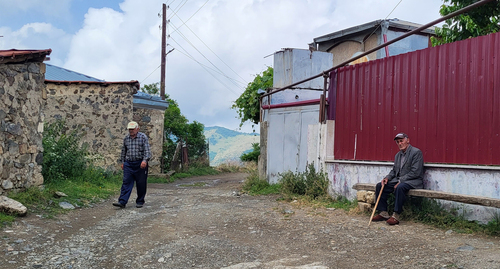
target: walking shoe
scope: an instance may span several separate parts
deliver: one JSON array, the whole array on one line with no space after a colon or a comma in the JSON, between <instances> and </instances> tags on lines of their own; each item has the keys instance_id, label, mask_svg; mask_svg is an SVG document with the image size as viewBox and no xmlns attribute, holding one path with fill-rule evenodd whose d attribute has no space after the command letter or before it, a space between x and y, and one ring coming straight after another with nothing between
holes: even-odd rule
<instances>
[{"instance_id":1,"label":"walking shoe","mask_svg":"<svg viewBox=\"0 0 500 269\"><path fill-rule=\"evenodd\" d=\"M389 219L387 218L382 216L382 215L379 214L377 215L371 219L373 220L372 221L376 222L377 221L386 221Z\"/></svg>"},{"instance_id":2,"label":"walking shoe","mask_svg":"<svg viewBox=\"0 0 500 269\"><path fill-rule=\"evenodd\" d=\"M142 208L143 206L143 204L136 204L136 208Z\"/></svg>"},{"instance_id":3,"label":"walking shoe","mask_svg":"<svg viewBox=\"0 0 500 269\"><path fill-rule=\"evenodd\" d=\"M399 224L399 221L393 217L390 217L386 222L388 223L386 224L393 225Z\"/></svg>"},{"instance_id":4,"label":"walking shoe","mask_svg":"<svg viewBox=\"0 0 500 269\"><path fill-rule=\"evenodd\" d=\"M126 208L124 207L126 206L118 202L114 202L113 205L114 206L122 208Z\"/></svg>"}]
</instances>

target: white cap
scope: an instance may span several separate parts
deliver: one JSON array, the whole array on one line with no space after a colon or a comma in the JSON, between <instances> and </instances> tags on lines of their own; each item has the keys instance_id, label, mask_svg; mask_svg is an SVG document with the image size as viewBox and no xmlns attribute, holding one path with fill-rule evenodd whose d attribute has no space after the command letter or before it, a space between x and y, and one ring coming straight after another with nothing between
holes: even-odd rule
<instances>
[{"instance_id":1,"label":"white cap","mask_svg":"<svg viewBox=\"0 0 500 269\"><path fill-rule=\"evenodd\" d=\"M134 121L132 121L128 123L127 129L134 129L138 128L138 123Z\"/></svg>"}]
</instances>

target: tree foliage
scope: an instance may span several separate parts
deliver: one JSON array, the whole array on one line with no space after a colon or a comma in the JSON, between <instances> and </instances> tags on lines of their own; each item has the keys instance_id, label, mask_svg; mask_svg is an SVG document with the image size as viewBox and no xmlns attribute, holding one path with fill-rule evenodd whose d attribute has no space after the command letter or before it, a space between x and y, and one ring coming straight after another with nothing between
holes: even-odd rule
<instances>
[{"instance_id":1,"label":"tree foliage","mask_svg":"<svg viewBox=\"0 0 500 269\"><path fill-rule=\"evenodd\" d=\"M240 156L240 160L246 162L252 161L257 163L258 162L258 158L260 154L260 147L259 143L252 143L252 151L245 153Z\"/></svg>"},{"instance_id":2,"label":"tree foliage","mask_svg":"<svg viewBox=\"0 0 500 269\"><path fill-rule=\"evenodd\" d=\"M64 120L58 120L55 122L49 123L45 126L42 143L44 150L43 158L42 173L45 182L62 180L79 176L84 172L88 164L86 158L87 150L86 146L80 146L80 141L81 135L75 130L69 131Z\"/></svg>"},{"instance_id":3,"label":"tree foliage","mask_svg":"<svg viewBox=\"0 0 500 269\"><path fill-rule=\"evenodd\" d=\"M453 42L497 32L500 30L500 1L493 1L489 3L447 20L445 22L442 28L436 28L436 37L431 38L432 45L435 46ZM474 3L478 0L443 0L445 4L441 5L440 15L445 16Z\"/></svg>"},{"instance_id":4,"label":"tree foliage","mask_svg":"<svg viewBox=\"0 0 500 269\"><path fill-rule=\"evenodd\" d=\"M255 124L258 124L260 120L260 107L258 90L260 89L265 90L273 87L273 68L268 66L267 70L263 71L262 74L256 75L255 79L247 85L245 90L232 106L232 108L237 110L240 121L240 128L244 122L249 121Z\"/></svg>"},{"instance_id":5,"label":"tree foliage","mask_svg":"<svg viewBox=\"0 0 500 269\"><path fill-rule=\"evenodd\" d=\"M204 125L196 121L189 123L189 120L182 114L177 101L171 99L169 95L165 93L165 100L169 105L164 114L164 135L165 139L163 148L164 168L170 171L170 168L178 142L187 145L190 162L196 160L206 154L207 144L204 134ZM159 94L159 82L151 84L145 84L140 90L149 94Z\"/></svg>"},{"instance_id":6,"label":"tree foliage","mask_svg":"<svg viewBox=\"0 0 500 269\"><path fill-rule=\"evenodd\" d=\"M159 85L161 84L158 82L150 84L148 84L144 85L140 90L141 91L148 94L153 95L158 95L160 92Z\"/></svg>"}]
</instances>

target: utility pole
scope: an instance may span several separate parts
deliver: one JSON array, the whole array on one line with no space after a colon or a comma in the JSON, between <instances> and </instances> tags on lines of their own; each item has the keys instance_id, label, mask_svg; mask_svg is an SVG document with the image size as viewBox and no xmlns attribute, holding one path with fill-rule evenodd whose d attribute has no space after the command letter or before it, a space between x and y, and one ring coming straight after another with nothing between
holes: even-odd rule
<instances>
[{"instance_id":1,"label":"utility pole","mask_svg":"<svg viewBox=\"0 0 500 269\"><path fill-rule=\"evenodd\" d=\"M165 3L163 4L162 21L162 39L161 60L161 76L160 91L160 95L162 100L165 100L165 83L166 63L166 30L167 24L166 13L167 7Z\"/></svg>"}]
</instances>

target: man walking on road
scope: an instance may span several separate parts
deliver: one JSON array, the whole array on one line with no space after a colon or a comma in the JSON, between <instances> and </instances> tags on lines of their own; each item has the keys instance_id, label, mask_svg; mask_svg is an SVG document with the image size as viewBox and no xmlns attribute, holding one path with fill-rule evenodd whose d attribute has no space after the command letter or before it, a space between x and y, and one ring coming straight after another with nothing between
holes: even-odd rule
<instances>
[{"instance_id":1,"label":"man walking on road","mask_svg":"<svg viewBox=\"0 0 500 269\"><path fill-rule=\"evenodd\" d=\"M121 158L123 174L123 181L121 189L121 193L118 202L113 203L113 206L124 208L128 201L135 183L137 191L136 207L140 208L144 206L147 186L148 166L148 162L151 157L151 152L148 137L143 133L139 131L138 122L130 121L127 126L129 133L124 139L121 151Z\"/></svg>"},{"instance_id":2,"label":"man walking on road","mask_svg":"<svg viewBox=\"0 0 500 269\"><path fill-rule=\"evenodd\" d=\"M411 146L409 136L404 133L400 133L395 136L394 140L400 150L395 156L393 168L387 176L380 182L376 185L375 199L380 195L380 200L376 209L380 212L377 216L373 217L371 221L385 221L390 225L399 224L399 217L403 209L403 204L406 199L406 195L410 189L423 188L423 163L423 154L419 149ZM387 210L387 201L388 195L394 191L395 197L394 213L390 217ZM385 187L381 193L382 184Z\"/></svg>"}]
</instances>

